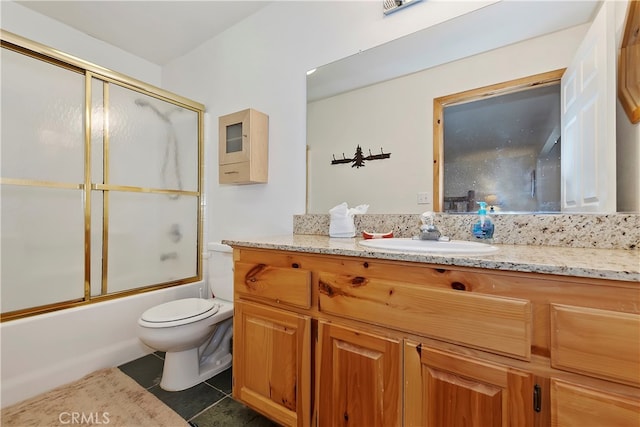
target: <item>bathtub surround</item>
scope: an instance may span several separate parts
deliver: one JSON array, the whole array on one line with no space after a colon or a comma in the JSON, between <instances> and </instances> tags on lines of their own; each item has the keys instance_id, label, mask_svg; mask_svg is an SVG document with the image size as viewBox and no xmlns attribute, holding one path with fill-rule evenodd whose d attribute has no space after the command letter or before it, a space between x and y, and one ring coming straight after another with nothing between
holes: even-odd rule
<instances>
[{"instance_id":1,"label":"bathtub surround","mask_svg":"<svg viewBox=\"0 0 640 427\"><path fill-rule=\"evenodd\" d=\"M619 214L504 214L490 215L496 229L492 243L502 244L605 249L640 249L640 213ZM393 232L395 237L412 237L417 234L421 222L418 214L366 214L355 216L355 224L358 238L364 230L371 232ZM471 227L477 216L472 214L448 214L436 213L435 224L443 235L458 240L472 240ZM307 214L293 216L293 234L328 235L329 221L329 214Z\"/></svg>"},{"instance_id":2,"label":"bathtub surround","mask_svg":"<svg viewBox=\"0 0 640 427\"><path fill-rule=\"evenodd\" d=\"M154 305L181 298L196 297L205 289L204 281L190 284L84 306L6 322L0 324L1 354L1 403L3 407L23 400L63 384L76 380L89 373L99 369L116 366L153 352L138 339L135 326L141 313Z\"/></svg>"}]
</instances>

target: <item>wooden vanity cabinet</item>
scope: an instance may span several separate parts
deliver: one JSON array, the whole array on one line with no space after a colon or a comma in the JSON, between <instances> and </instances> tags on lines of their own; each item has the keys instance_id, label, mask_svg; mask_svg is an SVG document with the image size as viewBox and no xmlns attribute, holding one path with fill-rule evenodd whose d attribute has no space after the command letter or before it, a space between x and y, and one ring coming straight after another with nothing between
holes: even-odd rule
<instances>
[{"instance_id":1,"label":"wooden vanity cabinet","mask_svg":"<svg viewBox=\"0 0 640 427\"><path fill-rule=\"evenodd\" d=\"M598 378L640 388L640 316L636 314L571 305L551 304L551 365L559 370L578 373L590 378ZM581 427L586 425L627 426L640 426L640 399L635 399L610 391L585 384L581 377L570 381L551 377L551 426Z\"/></svg>"},{"instance_id":2,"label":"wooden vanity cabinet","mask_svg":"<svg viewBox=\"0 0 640 427\"><path fill-rule=\"evenodd\" d=\"M233 397L285 426L307 427L311 422L311 395L312 363L311 348L312 324L310 315L292 310L309 310L311 302L311 271L284 265L280 266L269 263L256 262L248 263L238 260L238 251L234 251L234 288Z\"/></svg>"},{"instance_id":3,"label":"wooden vanity cabinet","mask_svg":"<svg viewBox=\"0 0 640 427\"><path fill-rule=\"evenodd\" d=\"M317 400L318 426L381 426L390 427L402 425L402 346L400 340L381 336L337 324L319 321L318 330L317 389Z\"/></svg>"},{"instance_id":4,"label":"wooden vanity cabinet","mask_svg":"<svg viewBox=\"0 0 640 427\"><path fill-rule=\"evenodd\" d=\"M234 247L234 397L284 426L479 426L581 426L594 425L621 426L640 425L640 289L637 283L469 268L253 248Z\"/></svg>"},{"instance_id":5,"label":"wooden vanity cabinet","mask_svg":"<svg viewBox=\"0 0 640 427\"><path fill-rule=\"evenodd\" d=\"M311 317L237 300L234 304L234 321L233 396L284 426L309 426L311 362L310 350L311 346Z\"/></svg>"},{"instance_id":6,"label":"wooden vanity cabinet","mask_svg":"<svg viewBox=\"0 0 640 427\"><path fill-rule=\"evenodd\" d=\"M408 340L405 344L404 370L405 374L405 387L404 408L405 426L428 427L453 426L487 427L534 426L534 408L532 392L535 388L534 376L532 373L476 358L433 348Z\"/></svg>"}]
</instances>

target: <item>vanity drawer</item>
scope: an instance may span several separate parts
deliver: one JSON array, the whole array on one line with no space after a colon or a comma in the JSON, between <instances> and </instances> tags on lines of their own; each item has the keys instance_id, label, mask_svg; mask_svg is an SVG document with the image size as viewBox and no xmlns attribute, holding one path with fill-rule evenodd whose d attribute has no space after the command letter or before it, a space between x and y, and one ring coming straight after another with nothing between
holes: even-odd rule
<instances>
[{"instance_id":1,"label":"vanity drawer","mask_svg":"<svg viewBox=\"0 0 640 427\"><path fill-rule=\"evenodd\" d=\"M532 308L529 300L493 296L461 291L448 290L389 280L337 274L319 272L319 311L369 322L439 339L462 344L527 360L531 357L531 346Z\"/></svg>"},{"instance_id":2,"label":"vanity drawer","mask_svg":"<svg viewBox=\"0 0 640 427\"><path fill-rule=\"evenodd\" d=\"M640 425L640 400L612 393L605 389L592 388L578 384L552 378L550 391L551 395L551 426L636 426Z\"/></svg>"},{"instance_id":3,"label":"vanity drawer","mask_svg":"<svg viewBox=\"0 0 640 427\"><path fill-rule=\"evenodd\" d=\"M556 368L635 385L640 385L640 315L613 311L555 304L551 304L551 365Z\"/></svg>"},{"instance_id":4,"label":"vanity drawer","mask_svg":"<svg viewBox=\"0 0 640 427\"><path fill-rule=\"evenodd\" d=\"M304 308L310 308L311 296L311 271L297 268L288 268L276 267L262 264L235 262L234 267L234 289L239 295L257 298Z\"/></svg>"}]
</instances>

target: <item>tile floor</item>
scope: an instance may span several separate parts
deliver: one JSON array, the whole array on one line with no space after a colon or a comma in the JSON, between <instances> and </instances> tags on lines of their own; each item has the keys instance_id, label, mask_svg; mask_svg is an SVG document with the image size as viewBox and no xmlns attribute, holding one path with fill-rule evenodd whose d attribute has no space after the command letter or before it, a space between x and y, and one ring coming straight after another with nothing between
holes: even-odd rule
<instances>
[{"instance_id":1,"label":"tile floor","mask_svg":"<svg viewBox=\"0 0 640 427\"><path fill-rule=\"evenodd\" d=\"M233 400L231 396L232 385L231 368L206 381L186 390L178 392L168 392L161 389L159 385L163 366L163 353L153 353L119 366L121 370L169 406L193 426L202 427L233 427L237 426L256 427L277 427L278 425L247 407Z\"/></svg>"}]
</instances>

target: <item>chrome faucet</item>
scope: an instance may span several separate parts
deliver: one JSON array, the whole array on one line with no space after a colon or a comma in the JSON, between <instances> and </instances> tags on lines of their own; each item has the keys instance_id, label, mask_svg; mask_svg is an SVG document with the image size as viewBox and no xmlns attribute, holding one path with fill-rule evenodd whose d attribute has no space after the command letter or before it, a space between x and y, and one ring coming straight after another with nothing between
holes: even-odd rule
<instances>
[{"instance_id":1,"label":"chrome faucet","mask_svg":"<svg viewBox=\"0 0 640 427\"><path fill-rule=\"evenodd\" d=\"M441 236L441 233L434 224L435 216L434 212L427 211L420 215L420 219L422 223L420 227L420 231L418 235L414 237L414 239L425 240L439 240Z\"/></svg>"}]
</instances>

